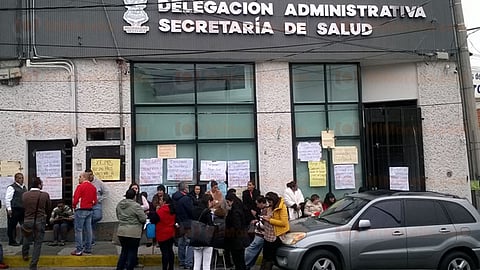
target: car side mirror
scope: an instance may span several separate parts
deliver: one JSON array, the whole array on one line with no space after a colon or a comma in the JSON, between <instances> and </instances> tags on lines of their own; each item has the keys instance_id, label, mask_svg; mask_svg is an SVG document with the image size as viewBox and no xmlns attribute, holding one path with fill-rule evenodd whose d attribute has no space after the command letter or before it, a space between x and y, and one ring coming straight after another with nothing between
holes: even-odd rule
<instances>
[{"instance_id":1,"label":"car side mirror","mask_svg":"<svg viewBox=\"0 0 480 270\"><path fill-rule=\"evenodd\" d=\"M366 219L363 219L359 221L358 228L360 230L366 230L370 228L371 226L370 220Z\"/></svg>"}]
</instances>

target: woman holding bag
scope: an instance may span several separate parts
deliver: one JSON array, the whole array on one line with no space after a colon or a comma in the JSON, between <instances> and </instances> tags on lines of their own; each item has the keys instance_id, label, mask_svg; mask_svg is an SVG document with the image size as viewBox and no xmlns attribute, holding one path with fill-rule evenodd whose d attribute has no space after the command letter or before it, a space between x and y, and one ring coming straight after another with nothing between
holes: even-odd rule
<instances>
[{"instance_id":1,"label":"woman holding bag","mask_svg":"<svg viewBox=\"0 0 480 270\"><path fill-rule=\"evenodd\" d=\"M201 198L199 202L198 207L194 209L193 215L195 219L205 224L213 226L213 221L210 209L214 207L214 201L212 195L208 194L204 194ZM201 269L206 270L210 269L211 260L213 252L213 247L202 246L204 247L193 247L194 257L194 263L193 270L199 270Z\"/></svg>"},{"instance_id":2,"label":"woman holding bag","mask_svg":"<svg viewBox=\"0 0 480 270\"><path fill-rule=\"evenodd\" d=\"M155 236L156 239L159 244L162 255L162 270L174 270L174 255L173 248L175 233L175 208L173 204L173 200L171 198L168 194L164 194L163 196L159 198L159 207L156 212L159 219L156 223L155 230L156 231Z\"/></svg>"}]
</instances>

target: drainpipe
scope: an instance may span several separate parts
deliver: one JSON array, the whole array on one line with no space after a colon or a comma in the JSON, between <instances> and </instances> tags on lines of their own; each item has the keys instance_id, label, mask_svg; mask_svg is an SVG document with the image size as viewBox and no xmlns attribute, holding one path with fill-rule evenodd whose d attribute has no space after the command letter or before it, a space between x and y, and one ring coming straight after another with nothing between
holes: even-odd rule
<instances>
[{"instance_id":1,"label":"drainpipe","mask_svg":"<svg viewBox=\"0 0 480 270\"><path fill-rule=\"evenodd\" d=\"M124 156L125 155L124 134L124 126L123 107L123 73L125 65L124 66L124 61L120 59L117 60L118 70L118 90L119 112L119 116L120 138L120 155Z\"/></svg>"},{"instance_id":2,"label":"drainpipe","mask_svg":"<svg viewBox=\"0 0 480 270\"><path fill-rule=\"evenodd\" d=\"M461 0L453 0L454 23L455 27L458 67L460 90L464 113L467 142L467 147L469 162L470 180L478 179L480 167L480 149L479 145L480 141L475 102L473 83L471 76L470 54L469 53L467 43L467 33L462 10Z\"/></svg>"},{"instance_id":3,"label":"drainpipe","mask_svg":"<svg viewBox=\"0 0 480 270\"><path fill-rule=\"evenodd\" d=\"M36 50L35 27L35 0L27 0L28 13L27 15L28 47L28 55L29 59L26 60L26 66L30 68L58 68L66 70L69 74L72 112L71 117L71 138L74 147L78 144L78 129L77 106L77 76L75 66L73 61L64 59L55 59L51 57L38 55Z\"/></svg>"}]
</instances>

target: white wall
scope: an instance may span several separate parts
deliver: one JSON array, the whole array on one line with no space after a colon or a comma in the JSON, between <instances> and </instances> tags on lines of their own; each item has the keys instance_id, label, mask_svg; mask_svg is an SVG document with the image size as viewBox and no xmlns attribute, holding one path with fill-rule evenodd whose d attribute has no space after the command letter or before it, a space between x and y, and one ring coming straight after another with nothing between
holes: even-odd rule
<instances>
[{"instance_id":1,"label":"white wall","mask_svg":"<svg viewBox=\"0 0 480 270\"><path fill-rule=\"evenodd\" d=\"M72 99L72 94L70 84L70 74L63 68L36 68L22 66L22 77L18 86L12 86L0 85L0 102L2 125L0 132L0 151L2 155L1 160L21 160L24 175L28 175L27 140L45 140L72 139L74 136L72 127L74 127ZM73 177L74 189L78 183L78 175L86 168L86 159L85 150L87 146L104 145L119 145L119 141L97 142L86 142L86 128L109 127L119 127L119 96L118 67L116 62L112 60L99 60L93 61L89 59L74 61L78 76L76 80L78 89L77 96L78 145L73 148ZM104 204L104 221L111 221L116 219L114 210L117 202L121 199L131 181L130 176L131 167L130 162L126 162L126 178L124 182L107 182L106 186L110 191L110 196ZM131 122L128 112L130 112L130 77L127 64L122 75L123 91L123 109L128 113L124 115L126 153L126 160L130 160L130 131ZM4 217L0 219L0 227L6 227L6 220L5 211L0 211Z\"/></svg>"},{"instance_id":2,"label":"white wall","mask_svg":"<svg viewBox=\"0 0 480 270\"><path fill-rule=\"evenodd\" d=\"M423 139L425 156L424 161L425 165L426 185L427 190L431 190L455 194L464 197L471 198L470 185L468 179L468 165L463 113L458 80L458 74L454 72L454 68L446 69L445 66L455 67L455 63L449 63L439 62L435 64L418 63L417 68L418 72L417 76L419 93L418 103L422 110L423 124Z\"/></svg>"}]
</instances>

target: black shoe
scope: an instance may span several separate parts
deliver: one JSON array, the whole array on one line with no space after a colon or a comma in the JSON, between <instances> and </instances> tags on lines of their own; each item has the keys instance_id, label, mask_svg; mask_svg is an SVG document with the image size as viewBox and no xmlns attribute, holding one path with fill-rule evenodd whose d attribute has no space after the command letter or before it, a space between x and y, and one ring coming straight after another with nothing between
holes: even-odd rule
<instances>
[{"instance_id":1,"label":"black shoe","mask_svg":"<svg viewBox=\"0 0 480 270\"><path fill-rule=\"evenodd\" d=\"M19 246L22 244L15 242L13 242L8 244L11 246Z\"/></svg>"}]
</instances>

